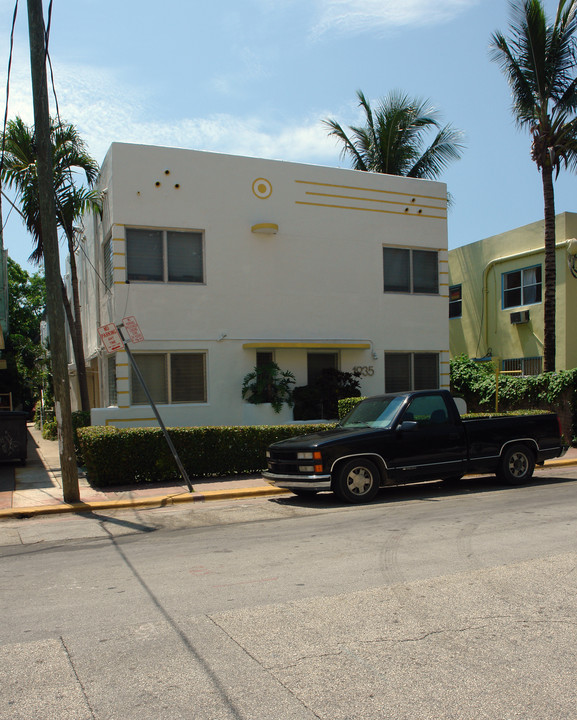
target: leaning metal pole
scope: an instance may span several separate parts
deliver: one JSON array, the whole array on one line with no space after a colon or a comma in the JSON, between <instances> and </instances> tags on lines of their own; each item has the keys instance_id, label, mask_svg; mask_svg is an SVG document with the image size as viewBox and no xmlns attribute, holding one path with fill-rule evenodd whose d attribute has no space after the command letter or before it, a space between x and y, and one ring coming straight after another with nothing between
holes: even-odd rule
<instances>
[{"instance_id":1,"label":"leaning metal pole","mask_svg":"<svg viewBox=\"0 0 577 720\"><path fill-rule=\"evenodd\" d=\"M183 465L163 421L151 396L144 379L139 369L129 348L127 341L122 332L123 325L119 325L117 328L123 343L124 348L131 363L133 371L136 375L151 406L156 418L163 433L170 450L175 460L181 474L187 485L190 493L195 492L186 470Z\"/></svg>"}]
</instances>

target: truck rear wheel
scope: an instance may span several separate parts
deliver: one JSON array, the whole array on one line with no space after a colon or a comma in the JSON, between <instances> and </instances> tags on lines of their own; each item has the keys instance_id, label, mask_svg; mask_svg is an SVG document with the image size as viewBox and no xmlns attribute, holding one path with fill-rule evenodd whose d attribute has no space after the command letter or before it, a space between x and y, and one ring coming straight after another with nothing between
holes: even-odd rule
<instances>
[{"instance_id":1,"label":"truck rear wheel","mask_svg":"<svg viewBox=\"0 0 577 720\"><path fill-rule=\"evenodd\" d=\"M532 477L535 464L534 455L525 445L518 444L507 448L504 452L497 471L497 477L503 482L509 485L516 485L523 484L529 481Z\"/></svg>"},{"instance_id":2,"label":"truck rear wheel","mask_svg":"<svg viewBox=\"0 0 577 720\"><path fill-rule=\"evenodd\" d=\"M351 503L361 503L370 502L376 495L379 489L380 483L380 474L376 465L369 460L361 458L351 460L342 465L333 484L333 491L340 500Z\"/></svg>"}]
</instances>

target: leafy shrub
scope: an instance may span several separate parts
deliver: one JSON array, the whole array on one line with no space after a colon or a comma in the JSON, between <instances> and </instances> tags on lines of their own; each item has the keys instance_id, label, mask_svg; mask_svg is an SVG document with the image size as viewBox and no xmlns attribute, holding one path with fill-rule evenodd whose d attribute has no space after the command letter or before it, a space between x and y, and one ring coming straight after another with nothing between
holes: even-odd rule
<instances>
[{"instance_id":1,"label":"leafy shrub","mask_svg":"<svg viewBox=\"0 0 577 720\"><path fill-rule=\"evenodd\" d=\"M171 439L188 474L192 477L223 476L233 474L259 472L266 467L266 450L271 443L286 438L332 428L334 424L309 425L255 426L229 427L181 427L168 429ZM118 429L114 427L93 426L78 429L78 436L89 480L96 486L122 485L143 482L178 480L179 472L162 432L159 428L144 428Z\"/></svg>"},{"instance_id":2,"label":"leafy shrub","mask_svg":"<svg viewBox=\"0 0 577 720\"><path fill-rule=\"evenodd\" d=\"M279 413L284 402L292 407L293 403L292 396L292 387L295 383L295 377L291 371L282 371L274 361L261 366L257 366L243 378L242 397L253 404L271 403L275 412Z\"/></svg>"},{"instance_id":3,"label":"leafy shrub","mask_svg":"<svg viewBox=\"0 0 577 720\"><path fill-rule=\"evenodd\" d=\"M308 385L295 388L293 395L295 403L294 418L298 420L304 420L324 418L332 419L339 417L339 409L338 404L341 399L360 395L360 383L359 376L353 373L340 371L333 368L328 368L323 370L314 383Z\"/></svg>"},{"instance_id":4,"label":"leafy shrub","mask_svg":"<svg viewBox=\"0 0 577 720\"><path fill-rule=\"evenodd\" d=\"M72 414L72 423L75 451L77 463L84 466L84 462L78 436L78 428L90 426L90 411L74 411Z\"/></svg>"},{"instance_id":5,"label":"leafy shrub","mask_svg":"<svg viewBox=\"0 0 577 720\"><path fill-rule=\"evenodd\" d=\"M56 420L50 420L44 422L42 430L42 435L43 439L48 440L56 440L58 435L58 428Z\"/></svg>"}]
</instances>

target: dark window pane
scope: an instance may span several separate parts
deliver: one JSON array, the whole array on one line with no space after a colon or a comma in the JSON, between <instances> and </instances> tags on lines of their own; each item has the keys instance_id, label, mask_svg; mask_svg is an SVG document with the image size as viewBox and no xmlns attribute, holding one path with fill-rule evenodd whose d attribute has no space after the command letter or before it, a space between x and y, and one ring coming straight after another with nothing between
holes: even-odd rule
<instances>
[{"instance_id":1,"label":"dark window pane","mask_svg":"<svg viewBox=\"0 0 577 720\"><path fill-rule=\"evenodd\" d=\"M272 351L260 351L256 353L256 367L259 368L270 365L274 362L273 353Z\"/></svg>"},{"instance_id":2,"label":"dark window pane","mask_svg":"<svg viewBox=\"0 0 577 720\"><path fill-rule=\"evenodd\" d=\"M513 271L515 272L506 273L504 276L504 286L505 290L521 287L521 271Z\"/></svg>"},{"instance_id":3,"label":"dark window pane","mask_svg":"<svg viewBox=\"0 0 577 720\"><path fill-rule=\"evenodd\" d=\"M103 256L104 276L105 286L107 291L111 289L113 284L113 263L112 240L108 238L103 247Z\"/></svg>"},{"instance_id":4,"label":"dark window pane","mask_svg":"<svg viewBox=\"0 0 577 720\"><path fill-rule=\"evenodd\" d=\"M407 249L391 248L383 248L384 288L384 292L410 292L410 251Z\"/></svg>"},{"instance_id":5,"label":"dark window pane","mask_svg":"<svg viewBox=\"0 0 577 720\"><path fill-rule=\"evenodd\" d=\"M461 285L457 285L449 287L449 318L456 318L462 316L462 296Z\"/></svg>"},{"instance_id":6,"label":"dark window pane","mask_svg":"<svg viewBox=\"0 0 577 720\"><path fill-rule=\"evenodd\" d=\"M418 293L438 294L438 253L435 251L413 250L413 292Z\"/></svg>"},{"instance_id":7,"label":"dark window pane","mask_svg":"<svg viewBox=\"0 0 577 720\"><path fill-rule=\"evenodd\" d=\"M503 308L508 308L518 306L522 304L521 288L510 290L504 292L503 303Z\"/></svg>"},{"instance_id":8,"label":"dark window pane","mask_svg":"<svg viewBox=\"0 0 577 720\"><path fill-rule=\"evenodd\" d=\"M201 233L168 231L167 236L168 270L168 280L175 282L204 282L203 274L202 237Z\"/></svg>"},{"instance_id":9,"label":"dark window pane","mask_svg":"<svg viewBox=\"0 0 577 720\"><path fill-rule=\"evenodd\" d=\"M161 231L137 229L126 229L127 251L127 274L129 280L138 281L163 281L163 243Z\"/></svg>"},{"instance_id":10,"label":"dark window pane","mask_svg":"<svg viewBox=\"0 0 577 720\"><path fill-rule=\"evenodd\" d=\"M112 355L107 358L107 362L108 368L107 367L108 390L108 406L116 406L117 404L116 360L116 355Z\"/></svg>"},{"instance_id":11,"label":"dark window pane","mask_svg":"<svg viewBox=\"0 0 577 720\"><path fill-rule=\"evenodd\" d=\"M183 353L181 354L171 354L171 400L174 403L185 402L206 402L205 367L205 355L202 353Z\"/></svg>"},{"instance_id":12,"label":"dark window pane","mask_svg":"<svg viewBox=\"0 0 577 720\"><path fill-rule=\"evenodd\" d=\"M398 392L411 390L411 357L410 353L385 353L385 392Z\"/></svg>"},{"instance_id":13,"label":"dark window pane","mask_svg":"<svg viewBox=\"0 0 577 720\"><path fill-rule=\"evenodd\" d=\"M308 353L307 358L307 371L308 385L312 384L321 377L323 370L328 369L337 369L338 361L338 357L337 353Z\"/></svg>"},{"instance_id":14,"label":"dark window pane","mask_svg":"<svg viewBox=\"0 0 577 720\"><path fill-rule=\"evenodd\" d=\"M139 370L142 375L148 390L152 398L155 403L168 403L168 398L166 364L166 356L162 354L153 354L135 353L134 359ZM131 376L132 404L148 404L148 400L136 373L132 372Z\"/></svg>"},{"instance_id":15,"label":"dark window pane","mask_svg":"<svg viewBox=\"0 0 577 720\"><path fill-rule=\"evenodd\" d=\"M416 353L413 358L414 368L414 390L420 390L437 389L439 386L439 370L438 355L434 353Z\"/></svg>"}]
</instances>

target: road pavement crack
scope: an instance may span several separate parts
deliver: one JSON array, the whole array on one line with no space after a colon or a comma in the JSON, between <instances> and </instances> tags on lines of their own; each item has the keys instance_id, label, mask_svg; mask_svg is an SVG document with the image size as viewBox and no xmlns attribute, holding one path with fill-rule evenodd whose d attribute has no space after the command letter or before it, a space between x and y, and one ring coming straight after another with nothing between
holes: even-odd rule
<instances>
[{"instance_id":1,"label":"road pavement crack","mask_svg":"<svg viewBox=\"0 0 577 720\"><path fill-rule=\"evenodd\" d=\"M204 616L211 622L233 642L238 648L255 662L265 673L271 677L302 706L315 717L322 720L322 716L317 713L306 703L272 671L276 669L281 670L285 668L281 666L275 668L274 666L270 667L265 666L261 661L237 640L221 625L210 615ZM291 667L289 665L285 667Z\"/></svg>"},{"instance_id":2,"label":"road pavement crack","mask_svg":"<svg viewBox=\"0 0 577 720\"><path fill-rule=\"evenodd\" d=\"M89 700L86 690L79 676L69 650L62 636L59 636L59 638L78 686L81 692L88 710L90 712L90 716L96 720L96 716L92 707Z\"/></svg>"}]
</instances>

